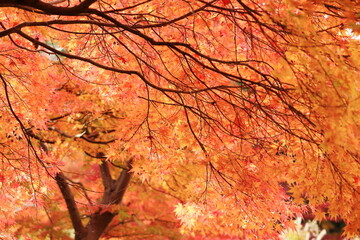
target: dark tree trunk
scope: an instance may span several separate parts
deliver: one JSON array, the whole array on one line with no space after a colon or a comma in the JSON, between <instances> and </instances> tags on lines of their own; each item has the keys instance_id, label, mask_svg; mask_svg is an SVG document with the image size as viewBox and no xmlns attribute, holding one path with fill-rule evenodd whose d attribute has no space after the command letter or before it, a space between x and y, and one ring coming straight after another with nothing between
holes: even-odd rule
<instances>
[{"instance_id":1,"label":"dark tree trunk","mask_svg":"<svg viewBox=\"0 0 360 240\"><path fill-rule=\"evenodd\" d=\"M116 214L106 211L102 213L96 213L92 215L90 221L87 225L84 232L80 235L75 238L75 240L98 240L109 224L112 220L113 218Z\"/></svg>"},{"instance_id":2,"label":"dark tree trunk","mask_svg":"<svg viewBox=\"0 0 360 240\"><path fill-rule=\"evenodd\" d=\"M102 209L92 214L88 223L84 228L78 208L71 190L68 184L66 177L61 172L56 174L55 179L59 187L66 204L75 232L75 240L96 240L100 238L116 214ZM131 169L131 161L129 161L126 169L123 169L116 180L112 179L107 162L103 161L100 167L104 188L104 192L101 204L108 205L121 204L124 195L130 181L131 175L130 171Z\"/></svg>"}]
</instances>

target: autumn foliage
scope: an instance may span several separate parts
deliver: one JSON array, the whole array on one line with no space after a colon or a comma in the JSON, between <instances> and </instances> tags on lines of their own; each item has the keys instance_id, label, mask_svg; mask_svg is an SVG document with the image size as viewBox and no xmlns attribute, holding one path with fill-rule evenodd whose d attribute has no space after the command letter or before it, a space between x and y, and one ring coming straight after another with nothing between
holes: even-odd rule
<instances>
[{"instance_id":1,"label":"autumn foliage","mask_svg":"<svg viewBox=\"0 0 360 240\"><path fill-rule=\"evenodd\" d=\"M98 0L2 0L0 4L0 78L1 82L0 135L0 239L163 239L276 239L283 229L292 227L294 218L310 213L317 219L345 220L345 232L348 236L359 235L360 215L360 154L360 60L359 42L360 2L356 0L144 0Z\"/></svg>"}]
</instances>

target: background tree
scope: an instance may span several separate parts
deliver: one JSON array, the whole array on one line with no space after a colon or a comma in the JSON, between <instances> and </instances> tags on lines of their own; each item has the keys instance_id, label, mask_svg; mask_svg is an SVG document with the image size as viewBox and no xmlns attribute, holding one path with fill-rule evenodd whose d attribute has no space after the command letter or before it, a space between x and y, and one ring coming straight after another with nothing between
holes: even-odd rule
<instances>
[{"instance_id":1,"label":"background tree","mask_svg":"<svg viewBox=\"0 0 360 240\"><path fill-rule=\"evenodd\" d=\"M346 234L358 234L359 216L359 88L359 54L356 34L359 30L359 1L232 1L228 0L154 1L71 1L6 0L1 2L1 55L0 76L3 86L1 96L1 190L2 214L0 227L4 237L21 236L33 239L97 239L101 236L108 238L180 238L184 235L209 238L224 236L275 238L279 231L290 226L293 218L310 211L318 218L344 219Z\"/></svg>"}]
</instances>

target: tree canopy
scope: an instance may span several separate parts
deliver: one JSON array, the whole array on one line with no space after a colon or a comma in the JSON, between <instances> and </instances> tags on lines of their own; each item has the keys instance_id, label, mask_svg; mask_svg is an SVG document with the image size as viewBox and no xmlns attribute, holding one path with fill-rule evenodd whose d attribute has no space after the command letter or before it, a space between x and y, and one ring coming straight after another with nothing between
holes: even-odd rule
<instances>
[{"instance_id":1,"label":"tree canopy","mask_svg":"<svg viewBox=\"0 0 360 240\"><path fill-rule=\"evenodd\" d=\"M293 219L307 213L313 214L316 219L343 219L347 236L359 235L360 203L359 151L360 147L360 63L359 38L360 2L356 0L133 0L126 1L101 0L2 0L0 4L0 77L1 81L0 136L0 203L0 237L28 239L176 239L190 238L201 239L227 238L252 239L275 239L282 230L293 226Z\"/></svg>"}]
</instances>

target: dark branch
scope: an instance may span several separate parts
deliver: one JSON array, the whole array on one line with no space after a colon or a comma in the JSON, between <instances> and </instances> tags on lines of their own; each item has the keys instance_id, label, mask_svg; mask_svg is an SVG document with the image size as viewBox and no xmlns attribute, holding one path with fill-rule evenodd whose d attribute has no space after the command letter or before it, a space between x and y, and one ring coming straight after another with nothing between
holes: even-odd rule
<instances>
[{"instance_id":1,"label":"dark branch","mask_svg":"<svg viewBox=\"0 0 360 240\"><path fill-rule=\"evenodd\" d=\"M100 165L100 169L102 180L104 187L105 191L104 196L108 194L113 190L113 187L115 183L116 182L112 179L109 167L107 162L106 161L102 161L102 164ZM102 153L100 154L99 152L98 156L99 158L101 154L103 155Z\"/></svg>"},{"instance_id":2,"label":"dark branch","mask_svg":"<svg viewBox=\"0 0 360 240\"><path fill-rule=\"evenodd\" d=\"M13 7L26 9L31 11L32 10L39 10L44 13L46 14L61 15L71 16L78 15L85 12L90 6L91 5L97 1L98 0L86 0L82 2L78 5L71 7L58 7L51 4L47 3L37 0L7 0L5 1L1 1L0 6L1 7Z\"/></svg>"},{"instance_id":3,"label":"dark branch","mask_svg":"<svg viewBox=\"0 0 360 240\"><path fill-rule=\"evenodd\" d=\"M59 187L65 201L75 232L75 236L79 236L83 234L84 232L84 227L81 221L81 219L80 214L75 201L71 190L69 186L63 173L60 172L56 174L55 179Z\"/></svg>"},{"instance_id":4,"label":"dark branch","mask_svg":"<svg viewBox=\"0 0 360 240\"><path fill-rule=\"evenodd\" d=\"M113 180L109 171L108 164L107 162L103 162L100 167L104 185L105 189L105 191L102 202L104 204L117 204L121 203L123 197L130 181L130 180L132 173L130 172L131 168L131 160L130 160L127 165L127 169L123 169L119 176L116 180Z\"/></svg>"}]
</instances>

